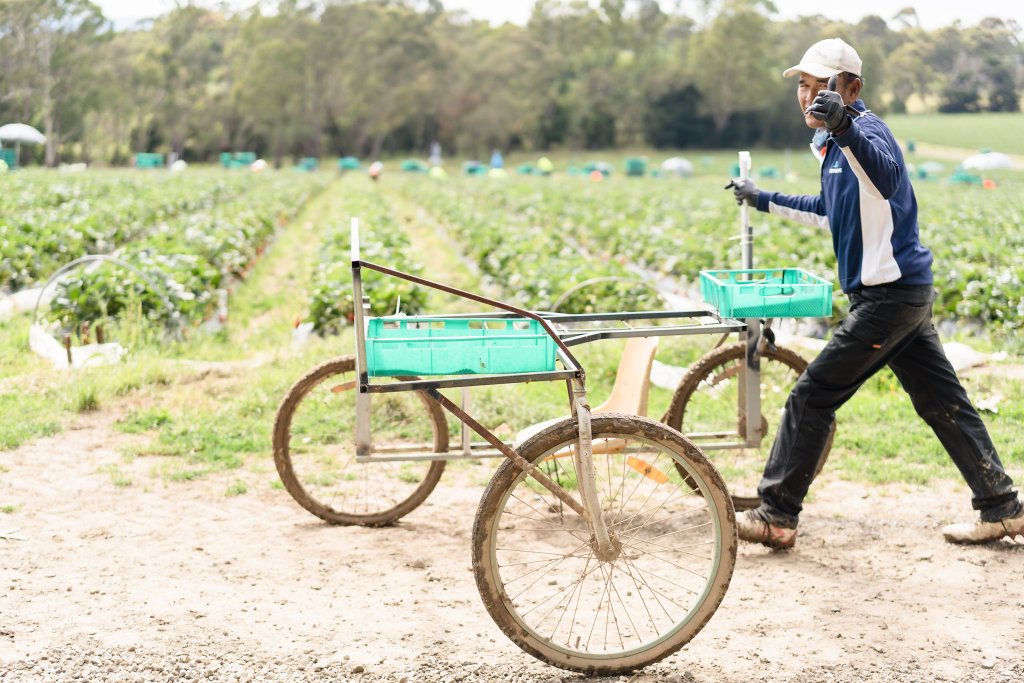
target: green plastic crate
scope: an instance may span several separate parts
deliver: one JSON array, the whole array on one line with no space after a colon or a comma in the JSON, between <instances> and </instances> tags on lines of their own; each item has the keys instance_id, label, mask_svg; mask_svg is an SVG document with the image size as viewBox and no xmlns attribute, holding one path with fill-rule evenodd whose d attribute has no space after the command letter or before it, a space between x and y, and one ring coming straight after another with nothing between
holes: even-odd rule
<instances>
[{"instance_id":1,"label":"green plastic crate","mask_svg":"<svg viewBox=\"0 0 1024 683\"><path fill-rule=\"evenodd\" d=\"M729 270L700 271L700 288L703 299L717 309L722 316L736 318L817 317L829 317L832 310L832 283L798 268Z\"/></svg>"},{"instance_id":2,"label":"green plastic crate","mask_svg":"<svg viewBox=\"0 0 1024 683\"><path fill-rule=\"evenodd\" d=\"M369 376L504 374L551 371L555 369L555 342L536 320L519 318L507 319L447 318L413 316L369 318L366 339L366 355Z\"/></svg>"},{"instance_id":3,"label":"green plastic crate","mask_svg":"<svg viewBox=\"0 0 1024 683\"><path fill-rule=\"evenodd\" d=\"M17 168L17 164L16 149L4 148L0 150L0 160L7 164L8 168L13 169Z\"/></svg>"},{"instance_id":4,"label":"green plastic crate","mask_svg":"<svg viewBox=\"0 0 1024 683\"><path fill-rule=\"evenodd\" d=\"M164 166L164 155L159 153L145 153L141 152L135 154L135 167L140 169L161 168Z\"/></svg>"}]
</instances>

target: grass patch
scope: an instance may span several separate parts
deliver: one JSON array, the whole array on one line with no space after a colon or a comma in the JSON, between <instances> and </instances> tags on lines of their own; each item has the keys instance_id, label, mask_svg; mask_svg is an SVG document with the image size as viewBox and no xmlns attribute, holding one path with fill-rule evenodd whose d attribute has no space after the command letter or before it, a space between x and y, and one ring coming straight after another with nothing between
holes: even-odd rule
<instances>
[{"instance_id":1,"label":"grass patch","mask_svg":"<svg viewBox=\"0 0 1024 683\"><path fill-rule=\"evenodd\" d=\"M161 427L170 423L172 419L167 409L160 407L139 411L131 411L124 417L115 422L115 428L124 433L144 433Z\"/></svg>"},{"instance_id":2,"label":"grass patch","mask_svg":"<svg viewBox=\"0 0 1024 683\"><path fill-rule=\"evenodd\" d=\"M32 439L50 436L60 431L63 426L62 421L61 398L53 390L47 390L40 393L16 393L12 391L0 393L0 413L3 417L0 421L0 450L11 450Z\"/></svg>"},{"instance_id":3,"label":"grass patch","mask_svg":"<svg viewBox=\"0 0 1024 683\"><path fill-rule=\"evenodd\" d=\"M208 470L204 468L191 469L185 468L176 468L171 470L166 474L166 478L171 481L178 482L186 482L195 480L204 477L208 474Z\"/></svg>"},{"instance_id":4,"label":"grass patch","mask_svg":"<svg viewBox=\"0 0 1024 683\"><path fill-rule=\"evenodd\" d=\"M1005 134L1007 130L1024 130L1024 113L994 113L990 112L974 114L944 114L896 115L886 116L886 122L898 138L944 146L973 150L990 149L1010 154L1024 154L1024 138Z\"/></svg>"},{"instance_id":5,"label":"grass patch","mask_svg":"<svg viewBox=\"0 0 1024 683\"><path fill-rule=\"evenodd\" d=\"M109 477L111 482L115 487L122 488L132 487L133 482L129 475L122 470L116 465L108 465L100 468L100 471L106 473Z\"/></svg>"},{"instance_id":6,"label":"grass patch","mask_svg":"<svg viewBox=\"0 0 1024 683\"><path fill-rule=\"evenodd\" d=\"M247 483L241 480L237 480L228 486L225 495L229 497L239 496L245 494L248 490Z\"/></svg>"},{"instance_id":7,"label":"grass patch","mask_svg":"<svg viewBox=\"0 0 1024 683\"><path fill-rule=\"evenodd\" d=\"M97 411L100 406L100 402L97 387L92 384L78 387L74 398L73 409L76 413L84 413Z\"/></svg>"},{"instance_id":8,"label":"grass patch","mask_svg":"<svg viewBox=\"0 0 1024 683\"><path fill-rule=\"evenodd\" d=\"M960 476L954 464L930 428L917 414L909 398L890 371L885 370L869 380L853 399L839 411L835 445L826 468L848 479L879 484L899 482L925 484L940 478L956 479ZM1024 414L1019 398L1024 394L1024 381L988 374L961 377L976 406L979 398L994 394L1003 396L998 413L980 412L1003 463L1016 480L1020 481L1024 464L1024 447L1019 438L1019 426Z\"/></svg>"},{"instance_id":9,"label":"grass patch","mask_svg":"<svg viewBox=\"0 0 1024 683\"><path fill-rule=\"evenodd\" d=\"M16 512L22 506L18 504L5 504L0 506L0 513L8 514L12 514Z\"/></svg>"}]
</instances>

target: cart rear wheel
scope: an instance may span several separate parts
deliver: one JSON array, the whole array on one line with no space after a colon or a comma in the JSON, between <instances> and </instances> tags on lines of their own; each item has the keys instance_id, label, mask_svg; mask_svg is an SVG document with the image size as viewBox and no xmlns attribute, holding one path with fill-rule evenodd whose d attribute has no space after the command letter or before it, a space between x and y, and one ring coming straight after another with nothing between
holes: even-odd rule
<instances>
[{"instance_id":1,"label":"cart rear wheel","mask_svg":"<svg viewBox=\"0 0 1024 683\"><path fill-rule=\"evenodd\" d=\"M354 445L355 403L358 387L354 357L339 357L321 364L302 377L288 392L277 413L273 437L275 464L286 490L304 508L321 519L336 524L375 526L392 524L422 503L437 484L445 467L445 460L415 460L356 463ZM373 395L371 414L372 456L385 449L404 451L408 455L446 452L448 447L447 422L440 406L422 392L396 392Z\"/></svg>"},{"instance_id":2,"label":"cart rear wheel","mask_svg":"<svg viewBox=\"0 0 1024 683\"><path fill-rule=\"evenodd\" d=\"M746 416L738 415L739 395L739 381L746 355L746 346L742 342L720 347L708 353L690 368L683 378L662 421L686 435L705 451L729 483L736 510L756 508L761 501L756 488L775 437L786 401L797 379L807 367L807 361L798 354L784 347L766 347L761 352L761 421L763 438L759 447L753 448L715 450L710 447L716 442L742 440L746 430ZM833 420L827 441L815 470L815 476L822 470L832 445L837 424ZM718 438L703 435L720 434Z\"/></svg>"}]
</instances>

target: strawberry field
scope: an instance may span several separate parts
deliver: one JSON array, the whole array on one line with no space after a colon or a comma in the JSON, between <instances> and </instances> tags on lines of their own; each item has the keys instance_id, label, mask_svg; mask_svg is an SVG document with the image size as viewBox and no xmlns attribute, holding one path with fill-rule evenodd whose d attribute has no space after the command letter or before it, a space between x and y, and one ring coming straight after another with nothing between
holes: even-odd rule
<instances>
[{"instance_id":1,"label":"strawberry field","mask_svg":"<svg viewBox=\"0 0 1024 683\"><path fill-rule=\"evenodd\" d=\"M352 316L347 260L350 216L362 219L365 258L429 277L430 268L417 255L395 210L397 200L419 209L438 222L458 248L449 258L471 264L504 296L523 306L571 311L647 309L664 305L655 288L696 298L696 277L701 269L740 266L736 208L723 188L732 156L704 157L701 170L694 179L612 177L596 182L584 176L433 179L421 174L393 174L378 186L353 175L339 180L325 174L225 172L209 168L176 175L94 170L84 174L18 173L0 177L0 291L6 294L44 283L56 269L85 254L109 254L149 275L148 283L112 265L79 269L57 283L51 316L68 329L120 315L134 306L152 321L174 316L195 323L210 315L216 290L243 280L251 265L308 200L328 186L341 197L338 209L309 234L319 244L316 268L297 297L302 314L321 334L337 332ZM994 189L930 179L917 182L923 240L936 254L937 317L963 328L1003 334L1018 329L1024 316L1024 267L1016 256L1024 249L1024 219L1018 208L1023 183L1013 172L1003 172ZM798 266L834 280L834 259L826 232L754 213L756 267ZM406 283L372 275L367 285L375 312L418 313L424 308L424 292ZM790 180L764 179L762 185L793 193L816 191L813 162L763 154L764 168L773 176L774 165L787 164ZM845 310L845 297L836 292L835 319Z\"/></svg>"},{"instance_id":2,"label":"strawberry field","mask_svg":"<svg viewBox=\"0 0 1024 683\"><path fill-rule=\"evenodd\" d=\"M0 289L9 292L44 284L57 269L84 255L107 255L134 267L147 278L136 277L121 267L109 265L74 271L54 284L57 290L52 306L52 314L68 329L122 315L133 302L152 321L174 316L194 323L209 315L216 290L242 277L274 236L326 182L324 178L306 175L264 174L230 174L214 171L198 171L175 175L104 171L85 174L56 175L43 172L21 172L0 178Z\"/></svg>"}]
</instances>

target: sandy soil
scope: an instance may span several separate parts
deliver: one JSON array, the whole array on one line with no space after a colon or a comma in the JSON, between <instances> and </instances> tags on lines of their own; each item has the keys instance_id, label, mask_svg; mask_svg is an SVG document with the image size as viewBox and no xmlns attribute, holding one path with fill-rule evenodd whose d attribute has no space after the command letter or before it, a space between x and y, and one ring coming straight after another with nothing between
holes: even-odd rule
<instances>
[{"instance_id":1,"label":"sandy soil","mask_svg":"<svg viewBox=\"0 0 1024 683\"><path fill-rule=\"evenodd\" d=\"M226 480L171 484L150 475L154 460L140 458L126 466L117 450L129 437L110 430L111 417L95 414L66 432L0 455L0 502L18 507L0 519L0 606L0 680L519 681L575 681L584 677L549 667L522 653L502 635L481 606L470 567L469 534L480 488L445 478L427 503L394 529L334 528L315 519L268 483L276 477L267 454L266 486L251 486L245 496L225 497ZM937 530L943 522L972 517L965 487L956 481L929 488L868 488L823 478L805 512L797 550L784 553L743 546L728 595L706 629L677 655L621 681L1024 681L1024 544L1007 542L968 548L945 545ZM132 476L133 486L118 488L102 467L115 462Z\"/></svg>"}]
</instances>

